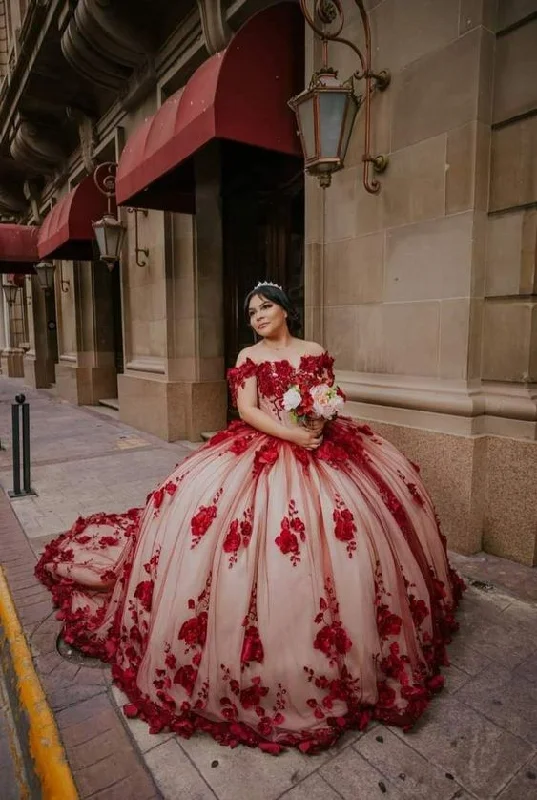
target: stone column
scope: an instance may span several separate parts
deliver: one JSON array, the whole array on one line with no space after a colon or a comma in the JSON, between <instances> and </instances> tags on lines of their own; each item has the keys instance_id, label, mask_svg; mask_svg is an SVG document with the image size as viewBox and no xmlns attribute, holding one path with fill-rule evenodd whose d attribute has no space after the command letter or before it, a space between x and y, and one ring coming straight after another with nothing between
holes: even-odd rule
<instances>
[{"instance_id":1,"label":"stone column","mask_svg":"<svg viewBox=\"0 0 537 800\"><path fill-rule=\"evenodd\" d=\"M5 308L5 302L3 290L0 285L1 298L0 296L0 364L1 362L1 355L6 345L7 340L6 331ZM0 278L1 281L1 275Z\"/></svg>"},{"instance_id":2,"label":"stone column","mask_svg":"<svg viewBox=\"0 0 537 800\"><path fill-rule=\"evenodd\" d=\"M5 335L5 345L1 352L0 361L2 373L10 377L24 377L23 355L24 351L17 345L15 328L20 326L21 319L14 320L15 308L18 306L17 310L22 314L22 287L18 293L16 303L11 307L5 299L5 295L2 288L2 303L4 311Z\"/></svg>"},{"instance_id":3,"label":"stone column","mask_svg":"<svg viewBox=\"0 0 537 800\"><path fill-rule=\"evenodd\" d=\"M223 269L223 249L220 195L220 162L218 144L214 143L196 156L196 216L170 215L167 221L167 300L169 379L177 382L181 398L172 406L175 423L189 440L200 440L201 433L215 431L225 426L227 410L227 389L224 372Z\"/></svg>"},{"instance_id":4,"label":"stone column","mask_svg":"<svg viewBox=\"0 0 537 800\"><path fill-rule=\"evenodd\" d=\"M113 349L111 342L111 322L109 310L110 298L106 291L106 276L101 273L107 268L99 263L77 262L66 271L64 266L64 274L69 282L69 291L61 293L58 277L56 283L57 296L61 304L58 315L61 329L60 341L64 342L56 370L56 381L59 396L79 405L97 404L99 400L116 396L117 388ZM65 348L65 336L69 341L70 347Z\"/></svg>"},{"instance_id":5,"label":"stone column","mask_svg":"<svg viewBox=\"0 0 537 800\"><path fill-rule=\"evenodd\" d=\"M120 414L122 421L172 441L180 439L200 440L202 433L218 430L226 424L227 391L224 373L222 232L220 205L220 166L218 144L213 143L196 156L196 216L155 212L139 219L141 241L150 243L148 262L144 268L133 265L132 240L129 240L128 269L124 275L124 297L126 370L118 379Z\"/></svg>"},{"instance_id":6,"label":"stone column","mask_svg":"<svg viewBox=\"0 0 537 800\"><path fill-rule=\"evenodd\" d=\"M54 360L49 348L49 335L48 328L49 316L47 312L47 294L41 289L37 276L31 276L26 282L28 301L28 317L30 348L24 355L24 373L25 383L35 388L48 388L54 381Z\"/></svg>"}]
</instances>

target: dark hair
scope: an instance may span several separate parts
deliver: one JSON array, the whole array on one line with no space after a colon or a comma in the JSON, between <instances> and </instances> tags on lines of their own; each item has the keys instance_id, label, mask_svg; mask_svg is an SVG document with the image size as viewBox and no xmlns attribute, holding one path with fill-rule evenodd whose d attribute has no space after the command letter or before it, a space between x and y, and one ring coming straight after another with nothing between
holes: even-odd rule
<instances>
[{"instance_id":1,"label":"dark hair","mask_svg":"<svg viewBox=\"0 0 537 800\"><path fill-rule=\"evenodd\" d=\"M282 289L277 286L262 283L248 293L245 299L243 307L247 322L249 323L249 305L252 298L259 295L284 309L287 313L287 323L291 332L300 326L300 317L286 293Z\"/></svg>"}]
</instances>

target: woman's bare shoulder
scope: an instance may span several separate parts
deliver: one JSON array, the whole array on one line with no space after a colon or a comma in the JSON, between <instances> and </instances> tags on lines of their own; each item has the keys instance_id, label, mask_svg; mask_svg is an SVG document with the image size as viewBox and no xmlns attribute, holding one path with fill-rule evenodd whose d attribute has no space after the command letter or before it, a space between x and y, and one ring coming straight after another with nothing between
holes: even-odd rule
<instances>
[{"instance_id":1,"label":"woman's bare shoulder","mask_svg":"<svg viewBox=\"0 0 537 800\"><path fill-rule=\"evenodd\" d=\"M259 343L245 348L240 351L237 358L236 366L240 366L248 360L254 361L256 363L260 360L259 355Z\"/></svg>"},{"instance_id":2,"label":"woman's bare shoulder","mask_svg":"<svg viewBox=\"0 0 537 800\"><path fill-rule=\"evenodd\" d=\"M302 350L305 355L315 356L324 354L326 349L319 344L315 342L311 341L307 341L303 340L302 343Z\"/></svg>"}]
</instances>

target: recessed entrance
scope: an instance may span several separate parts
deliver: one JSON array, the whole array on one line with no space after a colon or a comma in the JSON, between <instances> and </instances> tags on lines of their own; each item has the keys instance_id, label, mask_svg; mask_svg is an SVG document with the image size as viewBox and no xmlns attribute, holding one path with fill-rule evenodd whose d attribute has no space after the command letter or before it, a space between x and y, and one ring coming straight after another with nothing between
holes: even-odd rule
<instances>
[{"instance_id":1,"label":"recessed entrance","mask_svg":"<svg viewBox=\"0 0 537 800\"><path fill-rule=\"evenodd\" d=\"M304 179L302 159L239 144L224 142L222 146L222 201L224 269L225 357L227 367L233 366L241 349L254 343L253 334L243 315L243 302L246 295L259 281L268 280L280 284L288 293L301 317L301 328L296 335L303 336L304 286Z\"/></svg>"}]
</instances>

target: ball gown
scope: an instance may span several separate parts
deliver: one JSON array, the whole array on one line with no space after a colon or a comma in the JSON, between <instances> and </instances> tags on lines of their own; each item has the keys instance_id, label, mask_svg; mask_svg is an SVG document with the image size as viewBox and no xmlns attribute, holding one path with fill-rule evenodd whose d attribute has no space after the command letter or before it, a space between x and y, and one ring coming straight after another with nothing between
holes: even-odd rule
<instances>
[{"instance_id":1,"label":"ball gown","mask_svg":"<svg viewBox=\"0 0 537 800\"><path fill-rule=\"evenodd\" d=\"M309 753L331 745L346 728L365 728L371 719L410 728L443 684L440 668L448 663L445 647L457 625L453 615L465 584L449 566L444 538L416 465L369 428L342 416L326 425L321 446L313 452L235 421L184 460L148 497L145 506L119 515L102 513L76 520L71 530L50 543L37 564L36 575L50 588L66 642L111 664L113 679L128 696L125 715L144 719L154 733L167 729L186 737L203 730L223 745L245 744L275 754L288 745ZM255 381L260 408L285 425L296 424L283 409L282 396L296 378L333 383L333 358L328 353L303 357L297 366L286 360L243 363L227 373L233 397L249 381Z\"/></svg>"}]
</instances>

